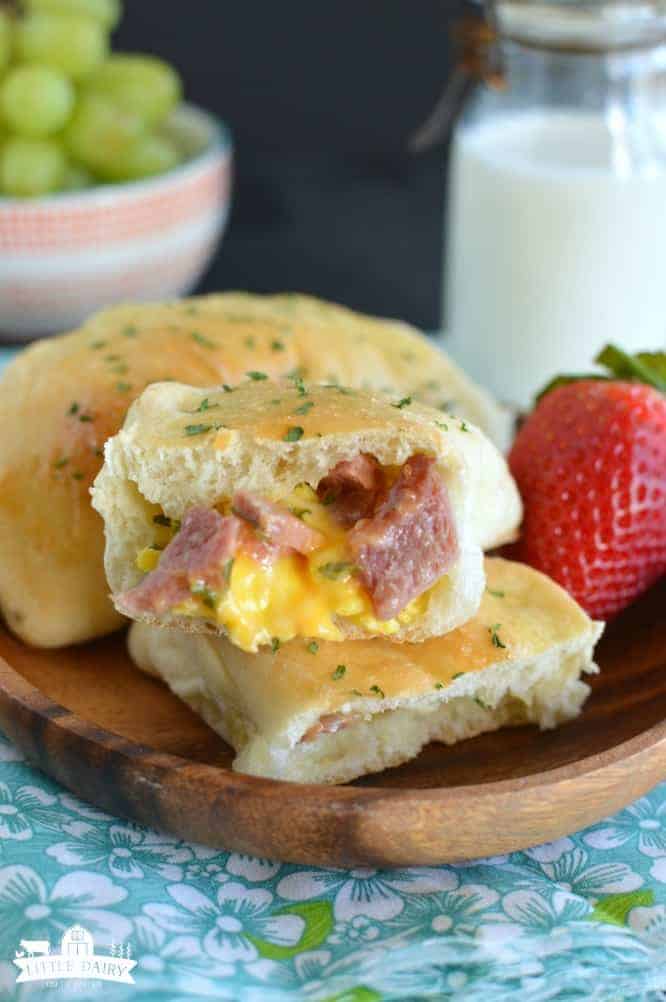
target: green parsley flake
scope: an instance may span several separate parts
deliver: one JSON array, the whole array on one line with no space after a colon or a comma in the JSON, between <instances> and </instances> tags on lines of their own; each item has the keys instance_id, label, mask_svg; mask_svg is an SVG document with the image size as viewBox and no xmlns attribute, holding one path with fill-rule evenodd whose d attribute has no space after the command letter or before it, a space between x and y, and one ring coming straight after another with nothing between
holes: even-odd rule
<instances>
[{"instance_id":1,"label":"green parsley flake","mask_svg":"<svg viewBox=\"0 0 666 1002\"><path fill-rule=\"evenodd\" d=\"M297 408L294 413L301 415L306 415L314 406L314 401L307 401Z\"/></svg>"},{"instance_id":2,"label":"green parsley flake","mask_svg":"<svg viewBox=\"0 0 666 1002\"><path fill-rule=\"evenodd\" d=\"M498 632L500 628L501 624L497 623L490 627L488 627L488 632L490 633L492 645L496 647L506 649L506 645L499 636Z\"/></svg>"},{"instance_id":3,"label":"green parsley flake","mask_svg":"<svg viewBox=\"0 0 666 1002\"><path fill-rule=\"evenodd\" d=\"M283 440L287 442L297 442L302 438L304 433L304 429L300 426L290 426L287 431L283 437Z\"/></svg>"},{"instance_id":4,"label":"green parsley flake","mask_svg":"<svg viewBox=\"0 0 666 1002\"><path fill-rule=\"evenodd\" d=\"M452 677L452 680L456 680L457 678L461 677L467 673L463 671L455 673Z\"/></svg>"},{"instance_id":5,"label":"green parsley flake","mask_svg":"<svg viewBox=\"0 0 666 1002\"><path fill-rule=\"evenodd\" d=\"M307 644L307 648L308 652L314 655L318 653L319 649L319 645L317 641L314 640Z\"/></svg>"},{"instance_id":6,"label":"green parsley flake","mask_svg":"<svg viewBox=\"0 0 666 1002\"><path fill-rule=\"evenodd\" d=\"M132 325L128 325L122 332L123 336L128 338L132 338L136 337L138 332L136 326Z\"/></svg>"},{"instance_id":7,"label":"green parsley flake","mask_svg":"<svg viewBox=\"0 0 666 1002\"><path fill-rule=\"evenodd\" d=\"M469 427L466 422L463 419L460 424L460 430L464 432L468 432L469 431Z\"/></svg>"},{"instance_id":8,"label":"green parsley flake","mask_svg":"<svg viewBox=\"0 0 666 1002\"><path fill-rule=\"evenodd\" d=\"M201 346L209 349L216 348L217 344L212 340L199 332L195 331L191 332L191 336L194 341Z\"/></svg>"},{"instance_id":9,"label":"green parsley flake","mask_svg":"<svg viewBox=\"0 0 666 1002\"><path fill-rule=\"evenodd\" d=\"M218 597L215 591L211 590L203 581L195 581L191 586L190 590L193 595L200 598L205 606L211 609L215 609Z\"/></svg>"},{"instance_id":10,"label":"green parsley flake","mask_svg":"<svg viewBox=\"0 0 666 1002\"><path fill-rule=\"evenodd\" d=\"M444 422L437 420L435 420L435 425L440 428L446 431L448 431L448 425Z\"/></svg>"},{"instance_id":11,"label":"green parsley flake","mask_svg":"<svg viewBox=\"0 0 666 1002\"><path fill-rule=\"evenodd\" d=\"M321 565L316 569L321 575L329 580L347 580L352 574L354 570L354 564L350 562L329 562Z\"/></svg>"},{"instance_id":12,"label":"green parsley flake","mask_svg":"<svg viewBox=\"0 0 666 1002\"><path fill-rule=\"evenodd\" d=\"M324 385L325 388L333 389L342 395L353 395L354 391L353 390L343 386L338 383L334 381L332 381Z\"/></svg>"},{"instance_id":13,"label":"green parsley flake","mask_svg":"<svg viewBox=\"0 0 666 1002\"><path fill-rule=\"evenodd\" d=\"M55 469L61 469L69 463L69 457L62 457L56 461L55 461L53 465Z\"/></svg>"},{"instance_id":14,"label":"green parsley flake","mask_svg":"<svg viewBox=\"0 0 666 1002\"><path fill-rule=\"evenodd\" d=\"M74 471L72 474L72 478L79 481L84 479L84 473L80 471Z\"/></svg>"},{"instance_id":15,"label":"green parsley flake","mask_svg":"<svg viewBox=\"0 0 666 1002\"><path fill-rule=\"evenodd\" d=\"M99 350L107 345L107 340L98 340L91 342L90 347L93 350Z\"/></svg>"},{"instance_id":16,"label":"green parsley flake","mask_svg":"<svg viewBox=\"0 0 666 1002\"><path fill-rule=\"evenodd\" d=\"M272 341L270 346L272 351L276 352L280 352L285 350L285 346L283 342L278 339Z\"/></svg>"},{"instance_id":17,"label":"green parsley flake","mask_svg":"<svg viewBox=\"0 0 666 1002\"><path fill-rule=\"evenodd\" d=\"M204 398L196 409L196 410L191 413L201 413L207 411L211 409L219 408L220 404L216 403L211 404L208 398Z\"/></svg>"},{"instance_id":18,"label":"green parsley flake","mask_svg":"<svg viewBox=\"0 0 666 1002\"><path fill-rule=\"evenodd\" d=\"M489 594L497 598L505 598L505 592L501 590L494 590L487 586L486 590Z\"/></svg>"},{"instance_id":19,"label":"green parsley flake","mask_svg":"<svg viewBox=\"0 0 666 1002\"><path fill-rule=\"evenodd\" d=\"M385 698L385 694L383 690L379 686L375 684L375 685L370 686L370 692L371 692L381 698Z\"/></svg>"},{"instance_id":20,"label":"green parsley flake","mask_svg":"<svg viewBox=\"0 0 666 1002\"><path fill-rule=\"evenodd\" d=\"M281 645L281 640L277 637L272 637L271 640L271 649L273 653L277 653Z\"/></svg>"},{"instance_id":21,"label":"green parsley flake","mask_svg":"<svg viewBox=\"0 0 666 1002\"><path fill-rule=\"evenodd\" d=\"M214 426L210 425L185 425L183 430L185 434L190 437L193 435L205 435L206 432L211 432Z\"/></svg>"},{"instance_id":22,"label":"green parsley flake","mask_svg":"<svg viewBox=\"0 0 666 1002\"><path fill-rule=\"evenodd\" d=\"M403 398L396 403L391 405L397 409L402 409L412 403L412 397L408 396Z\"/></svg>"},{"instance_id":23,"label":"green parsley flake","mask_svg":"<svg viewBox=\"0 0 666 1002\"><path fill-rule=\"evenodd\" d=\"M357 689L352 689L351 692L354 695L358 697L362 697L363 693Z\"/></svg>"},{"instance_id":24,"label":"green parsley flake","mask_svg":"<svg viewBox=\"0 0 666 1002\"><path fill-rule=\"evenodd\" d=\"M307 395L307 390L304 384L302 375L297 369L286 377L292 381L299 396L303 396Z\"/></svg>"},{"instance_id":25,"label":"green parsley flake","mask_svg":"<svg viewBox=\"0 0 666 1002\"><path fill-rule=\"evenodd\" d=\"M249 350L253 350L256 345L255 337L249 336L244 339L244 344Z\"/></svg>"},{"instance_id":26,"label":"green parsley flake","mask_svg":"<svg viewBox=\"0 0 666 1002\"><path fill-rule=\"evenodd\" d=\"M336 681L339 680L345 676L347 668L345 664L339 664L334 671L331 676L332 680Z\"/></svg>"},{"instance_id":27,"label":"green parsley flake","mask_svg":"<svg viewBox=\"0 0 666 1002\"><path fill-rule=\"evenodd\" d=\"M94 421L94 417L89 414L79 414L79 421L83 423L90 423Z\"/></svg>"},{"instance_id":28,"label":"green parsley flake","mask_svg":"<svg viewBox=\"0 0 666 1002\"><path fill-rule=\"evenodd\" d=\"M491 707L478 697L474 697L474 702L481 708L486 711L490 711Z\"/></svg>"},{"instance_id":29,"label":"green parsley flake","mask_svg":"<svg viewBox=\"0 0 666 1002\"><path fill-rule=\"evenodd\" d=\"M224 579L227 584L231 583L230 582L234 563L234 558L229 558L224 565L223 572Z\"/></svg>"},{"instance_id":30,"label":"green parsley flake","mask_svg":"<svg viewBox=\"0 0 666 1002\"><path fill-rule=\"evenodd\" d=\"M437 681L439 682L436 682L434 687L436 690L440 690L446 687L445 686L441 681Z\"/></svg>"},{"instance_id":31,"label":"green parsley flake","mask_svg":"<svg viewBox=\"0 0 666 1002\"><path fill-rule=\"evenodd\" d=\"M69 408L67 412L68 415L73 415L77 414L80 408L78 403L74 401L71 403Z\"/></svg>"},{"instance_id":32,"label":"green parsley flake","mask_svg":"<svg viewBox=\"0 0 666 1002\"><path fill-rule=\"evenodd\" d=\"M227 384L222 384L222 388L225 393L229 393L233 392L233 388Z\"/></svg>"},{"instance_id":33,"label":"green parsley flake","mask_svg":"<svg viewBox=\"0 0 666 1002\"><path fill-rule=\"evenodd\" d=\"M246 371L246 374L250 380L255 381L263 381L268 379L267 374L263 372L254 370Z\"/></svg>"},{"instance_id":34,"label":"green parsley flake","mask_svg":"<svg viewBox=\"0 0 666 1002\"><path fill-rule=\"evenodd\" d=\"M132 384L122 381L116 382L116 388L118 392L125 393L129 392L132 388Z\"/></svg>"}]
</instances>

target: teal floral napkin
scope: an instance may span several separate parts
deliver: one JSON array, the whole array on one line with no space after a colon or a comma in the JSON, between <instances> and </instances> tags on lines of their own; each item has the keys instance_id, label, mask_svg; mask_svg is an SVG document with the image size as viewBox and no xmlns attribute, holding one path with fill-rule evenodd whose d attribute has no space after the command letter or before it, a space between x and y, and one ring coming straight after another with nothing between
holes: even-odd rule
<instances>
[{"instance_id":1,"label":"teal floral napkin","mask_svg":"<svg viewBox=\"0 0 666 1002\"><path fill-rule=\"evenodd\" d=\"M375 1002L382 1000L457 999L472 1002L567 1000L658 1000L666 985L666 783L619 814L570 837L523 852L478 860L471 864L395 870L354 869L349 871L295 866L194 845L112 817L80 801L24 762L16 748L0 735L0 999L102 999L166 1002L207 998L249 1002L308 1000Z\"/></svg>"}]
</instances>

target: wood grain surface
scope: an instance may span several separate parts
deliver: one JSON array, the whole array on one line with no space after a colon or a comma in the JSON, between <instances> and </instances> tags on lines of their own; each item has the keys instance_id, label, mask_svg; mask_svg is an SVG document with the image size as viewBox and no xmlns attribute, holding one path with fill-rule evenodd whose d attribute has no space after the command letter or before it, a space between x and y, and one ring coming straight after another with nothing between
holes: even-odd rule
<instances>
[{"instance_id":1,"label":"wood grain surface","mask_svg":"<svg viewBox=\"0 0 666 1002\"><path fill-rule=\"evenodd\" d=\"M219 737L157 681L134 669L127 657L122 634L81 647L51 652L27 648L5 631L0 634L0 725L32 762L80 796L106 810L191 840L275 859L338 866L388 866L455 861L517 849L562 836L615 811L666 778L666 580L609 627L597 653L602 673L592 681L593 693L580 719L546 734L531 727L507 729L447 747L432 743L415 761L342 787L305 786L255 778L230 771L231 752Z\"/></svg>"}]
</instances>

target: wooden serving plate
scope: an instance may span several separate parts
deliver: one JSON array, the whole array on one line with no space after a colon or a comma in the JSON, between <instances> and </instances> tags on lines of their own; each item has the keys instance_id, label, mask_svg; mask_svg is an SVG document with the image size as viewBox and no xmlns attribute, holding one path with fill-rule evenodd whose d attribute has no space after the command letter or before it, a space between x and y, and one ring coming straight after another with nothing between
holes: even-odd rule
<instances>
[{"instance_id":1,"label":"wooden serving plate","mask_svg":"<svg viewBox=\"0 0 666 1002\"><path fill-rule=\"evenodd\" d=\"M602 674L592 680L593 692L580 719L546 734L531 727L507 729L452 746L429 745L413 763L340 787L306 786L256 778L230 771L231 752L221 739L157 681L134 669L127 657L122 634L81 647L57 651L38 651L26 647L6 632L0 632L0 725L32 762L80 796L105 810L192 840L269 858L320 865L389 866L453 861L506 852L559 837L595 821L631 802L666 776L666 580L608 628L597 652Z\"/></svg>"}]
</instances>

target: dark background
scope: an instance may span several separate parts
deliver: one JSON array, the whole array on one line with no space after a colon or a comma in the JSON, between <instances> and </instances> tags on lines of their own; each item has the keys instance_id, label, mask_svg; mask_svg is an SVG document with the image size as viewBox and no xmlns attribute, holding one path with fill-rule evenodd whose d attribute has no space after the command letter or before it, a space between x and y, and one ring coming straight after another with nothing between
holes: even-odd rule
<instances>
[{"instance_id":1,"label":"dark background","mask_svg":"<svg viewBox=\"0 0 666 1002\"><path fill-rule=\"evenodd\" d=\"M301 290L328 297L363 310L402 317L429 329L439 325L444 181L444 150L414 156L406 152L407 137L431 112L448 73L448 24L460 5L442 0L157 0L125 0L125 15L115 35L115 48L154 52L176 65L184 76L187 98L217 113L231 127L237 147L235 199L231 222L215 263L202 284L205 290L240 288L255 291Z\"/></svg>"}]
</instances>

